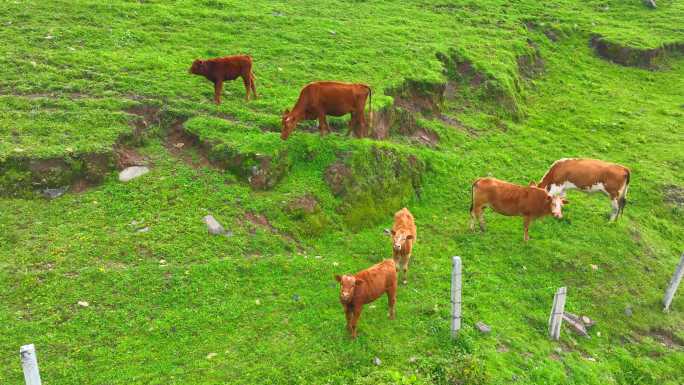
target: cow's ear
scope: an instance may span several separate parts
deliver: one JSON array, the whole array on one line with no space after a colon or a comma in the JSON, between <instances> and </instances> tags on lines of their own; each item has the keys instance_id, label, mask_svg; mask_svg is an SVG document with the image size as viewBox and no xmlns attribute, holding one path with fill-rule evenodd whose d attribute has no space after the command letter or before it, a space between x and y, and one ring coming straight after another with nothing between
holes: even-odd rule
<instances>
[{"instance_id":1,"label":"cow's ear","mask_svg":"<svg viewBox=\"0 0 684 385\"><path fill-rule=\"evenodd\" d=\"M537 186L536 182L532 181L530 181L528 185L530 187L537 187Z\"/></svg>"},{"instance_id":2,"label":"cow's ear","mask_svg":"<svg viewBox=\"0 0 684 385\"><path fill-rule=\"evenodd\" d=\"M391 235L394 236L396 235L396 231L392 229L390 232Z\"/></svg>"},{"instance_id":3,"label":"cow's ear","mask_svg":"<svg viewBox=\"0 0 684 385\"><path fill-rule=\"evenodd\" d=\"M411 240L415 238L414 237L413 235L407 235L405 239L407 240Z\"/></svg>"},{"instance_id":4,"label":"cow's ear","mask_svg":"<svg viewBox=\"0 0 684 385\"><path fill-rule=\"evenodd\" d=\"M364 284L365 282L364 280L356 278L355 281L355 286L358 286Z\"/></svg>"},{"instance_id":5,"label":"cow's ear","mask_svg":"<svg viewBox=\"0 0 684 385\"><path fill-rule=\"evenodd\" d=\"M341 282L342 278L340 275L335 275L335 279L337 282Z\"/></svg>"},{"instance_id":6,"label":"cow's ear","mask_svg":"<svg viewBox=\"0 0 684 385\"><path fill-rule=\"evenodd\" d=\"M561 202L562 200L563 205L565 205L569 204L569 201L567 199L563 198L562 198Z\"/></svg>"}]
</instances>

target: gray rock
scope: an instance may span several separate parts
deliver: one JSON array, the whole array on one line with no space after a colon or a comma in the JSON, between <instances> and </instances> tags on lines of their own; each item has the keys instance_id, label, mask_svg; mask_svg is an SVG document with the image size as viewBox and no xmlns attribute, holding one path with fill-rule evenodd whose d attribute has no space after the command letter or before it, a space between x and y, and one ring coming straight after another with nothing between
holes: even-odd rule
<instances>
[{"instance_id":1,"label":"gray rock","mask_svg":"<svg viewBox=\"0 0 684 385\"><path fill-rule=\"evenodd\" d=\"M655 9L657 6L655 0L644 0L645 5L648 7Z\"/></svg>"},{"instance_id":2,"label":"gray rock","mask_svg":"<svg viewBox=\"0 0 684 385\"><path fill-rule=\"evenodd\" d=\"M138 177L147 173L150 171L148 167L142 166L133 166L125 169L119 173L119 180L122 182L127 182Z\"/></svg>"},{"instance_id":3,"label":"gray rock","mask_svg":"<svg viewBox=\"0 0 684 385\"><path fill-rule=\"evenodd\" d=\"M149 226L145 226L147 227L144 227L135 231L138 233L145 233L150 231L150 227Z\"/></svg>"},{"instance_id":4,"label":"gray rock","mask_svg":"<svg viewBox=\"0 0 684 385\"><path fill-rule=\"evenodd\" d=\"M211 215L208 215L203 218L204 223L207 225L208 231L209 233L213 235L217 235L224 234L225 230L221 224Z\"/></svg>"},{"instance_id":5,"label":"gray rock","mask_svg":"<svg viewBox=\"0 0 684 385\"><path fill-rule=\"evenodd\" d=\"M625 315L629 317L632 317L633 313L633 310L631 306L627 306L624 311Z\"/></svg>"},{"instance_id":6,"label":"gray rock","mask_svg":"<svg viewBox=\"0 0 684 385\"><path fill-rule=\"evenodd\" d=\"M486 334L491 332L491 328L487 325L484 323L480 321L478 321L475 325L478 330L482 333Z\"/></svg>"},{"instance_id":7,"label":"gray rock","mask_svg":"<svg viewBox=\"0 0 684 385\"><path fill-rule=\"evenodd\" d=\"M300 300L300 296L298 294L294 294L292 298L294 300L292 301L298 302Z\"/></svg>"},{"instance_id":8,"label":"gray rock","mask_svg":"<svg viewBox=\"0 0 684 385\"><path fill-rule=\"evenodd\" d=\"M43 190L42 193L46 198L53 199L57 198L63 195L69 188L68 186L63 186L65 187L55 188L48 188Z\"/></svg>"},{"instance_id":9,"label":"gray rock","mask_svg":"<svg viewBox=\"0 0 684 385\"><path fill-rule=\"evenodd\" d=\"M584 314L581 318L582 323L588 328L589 328L595 325L595 321L585 315Z\"/></svg>"},{"instance_id":10,"label":"gray rock","mask_svg":"<svg viewBox=\"0 0 684 385\"><path fill-rule=\"evenodd\" d=\"M411 356L408 361L408 362L412 364L418 361L418 358L415 356Z\"/></svg>"},{"instance_id":11,"label":"gray rock","mask_svg":"<svg viewBox=\"0 0 684 385\"><path fill-rule=\"evenodd\" d=\"M373 360L373 364L377 366L380 366L382 363L383 362L379 359L381 358L375 357Z\"/></svg>"}]
</instances>

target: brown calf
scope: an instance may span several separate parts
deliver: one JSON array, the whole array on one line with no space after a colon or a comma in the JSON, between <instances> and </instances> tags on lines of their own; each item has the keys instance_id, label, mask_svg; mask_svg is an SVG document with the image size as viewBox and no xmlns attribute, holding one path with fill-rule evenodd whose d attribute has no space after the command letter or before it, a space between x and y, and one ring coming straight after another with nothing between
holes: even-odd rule
<instances>
[{"instance_id":1,"label":"brown calf","mask_svg":"<svg viewBox=\"0 0 684 385\"><path fill-rule=\"evenodd\" d=\"M630 169L621 165L593 159L561 159L553 163L539 184L539 188L544 188L552 194L559 194L565 197L565 191L571 189L579 189L588 193L600 191L609 196L611 200L612 210L610 220L615 221L626 205L626 196L630 180Z\"/></svg>"},{"instance_id":2,"label":"brown calf","mask_svg":"<svg viewBox=\"0 0 684 385\"><path fill-rule=\"evenodd\" d=\"M479 220L481 230L485 232L485 224L483 214L483 207L488 206L498 213L509 216L524 216L524 240L529 241L528 229L530 224L534 219L548 215L552 215L557 218L562 218L562 205L569 203L559 196L552 196L546 190L539 188L532 182L527 186L520 186L493 178L479 178L472 184L472 200L470 212L471 216L470 229L474 230L474 219Z\"/></svg>"},{"instance_id":3,"label":"brown calf","mask_svg":"<svg viewBox=\"0 0 684 385\"><path fill-rule=\"evenodd\" d=\"M335 278L341 285L340 292L340 301L344 309L347 323L347 328L353 338L357 338L357 323L361 313L363 305L372 302L387 292L389 309L389 319L395 319L395 309L397 282L396 266L393 260L385 260L373 266L354 275L336 275Z\"/></svg>"},{"instance_id":4,"label":"brown calf","mask_svg":"<svg viewBox=\"0 0 684 385\"><path fill-rule=\"evenodd\" d=\"M249 100L251 90L255 99L257 98L257 94L255 86L255 77L252 71L252 58L247 55L236 55L227 57L204 60L196 59L189 70L191 74L201 75L215 84L215 94L214 99L216 104L220 104L223 84L224 80L234 80L239 77L242 77L246 93L246 100Z\"/></svg>"},{"instance_id":5,"label":"brown calf","mask_svg":"<svg viewBox=\"0 0 684 385\"><path fill-rule=\"evenodd\" d=\"M393 259L398 269L400 265L403 272L403 284L407 283L408 264L411 257L412 248L417 236L414 218L407 208L404 208L394 214L394 223L391 231Z\"/></svg>"},{"instance_id":6,"label":"brown calf","mask_svg":"<svg viewBox=\"0 0 684 385\"><path fill-rule=\"evenodd\" d=\"M370 118L372 122L372 92L370 86L363 84L356 84L328 81L310 83L303 88L295 105L291 111L285 110L282 117L282 126L281 139L286 140L301 120L309 120L318 119L320 135L328 134L329 130L325 115L342 116L351 113L352 117L349 124L349 130L354 129L355 136L360 137L367 136L367 125L364 112L366 101L368 97Z\"/></svg>"}]
</instances>

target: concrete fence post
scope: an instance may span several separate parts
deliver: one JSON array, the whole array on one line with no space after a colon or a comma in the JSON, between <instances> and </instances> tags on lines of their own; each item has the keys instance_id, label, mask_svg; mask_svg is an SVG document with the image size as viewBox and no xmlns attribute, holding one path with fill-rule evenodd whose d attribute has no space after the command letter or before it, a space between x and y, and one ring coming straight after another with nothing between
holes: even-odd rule
<instances>
[{"instance_id":1,"label":"concrete fence post","mask_svg":"<svg viewBox=\"0 0 684 385\"><path fill-rule=\"evenodd\" d=\"M566 301L567 289L566 287L562 287L557 290L555 294L552 308L549 319L549 334L550 338L554 340L558 340L560 336L560 331L563 318L565 302Z\"/></svg>"},{"instance_id":2,"label":"concrete fence post","mask_svg":"<svg viewBox=\"0 0 684 385\"><path fill-rule=\"evenodd\" d=\"M664 311L668 311L674 296L681 281L684 274L684 253L682 253L679 263L673 275L667 288L663 299Z\"/></svg>"},{"instance_id":3,"label":"concrete fence post","mask_svg":"<svg viewBox=\"0 0 684 385\"><path fill-rule=\"evenodd\" d=\"M461 323L462 281L462 267L461 258L455 255L452 259L451 290L451 302L452 306L451 329L451 335L454 339L461 327Z\"/></svg>"},{"instance_id":4,"label":"concrete fence post","mask_svg":"<svg viewBox=\"0 0 684 385\"><path fill-rule=\"evenodd\" d=\"M20 354L23 370L26 385L41 385L41 380L38 367L37 358L35 350L34 344L25 345L20 347Z\"/></svg>"}]
</instances>

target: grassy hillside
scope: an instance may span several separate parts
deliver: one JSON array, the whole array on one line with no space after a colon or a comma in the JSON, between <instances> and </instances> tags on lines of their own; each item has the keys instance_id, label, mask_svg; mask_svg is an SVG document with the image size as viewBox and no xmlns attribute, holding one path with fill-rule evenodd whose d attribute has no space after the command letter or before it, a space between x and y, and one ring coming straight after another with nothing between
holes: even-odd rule
<instances>
[{"instance_id":1,"label":"grassy hillside","mask_svg":"<svg viewBox=\"0 0 684 385\"><path fill-rule=\"evenodd\" d=\"M0 10L0 290L0 384L22 384L18 346L34 342L45 384L254 384L258 383L371 384L682 384L684 380L684 287L675 298L671 313L662 313L661 296L684 247L684 59L684 2L661 0L653 11L638 1L332 1L78 1L8 1ZM623 163L633 170L627 208L618 223L608 224L609 201L603 196L570 192L564 220L545 219L532 224L529 244L522 243L522 220L487 212L488 233L469 232L470 184L475 177L490 175L521 184L540 179L554 159L581 156ZM334 274L355 272L392 255L384 229L390 226L393 212L406 205L416 217L418 232L408 286L399 287L396 321L387 320L385 298L365 307L355 342L348 338ZM303 123L285 143L279 139L280 112L292 107L303 84L324 79L366 82L374 88L375 132L373 138L355 139L344 135L348 118L330 119L337 132L320 138L313 122ZM226 83L222 106L212 105L212 84L186 72L194 58L249 52L254 58L259 100L245 102L242 82ZM563 329L559 343L547 340L546 323L555 289L568 286L567 310L596 319L588 340ZM460 254L464 265L464 328L456 340L449 339L450 260ZM147 163L152 172L128 183L118 182L116 170L130 162ZM632 58L636 67L614 64L590 43L597 35L612 45L609 55ZM209 236L201 218L212 213L233 236ZM41 190L71 185L70 192L54 200L41 198ZM491 334L481 334L473 325L480 320L493 327Z\"/></svg>"}]
</instances>

